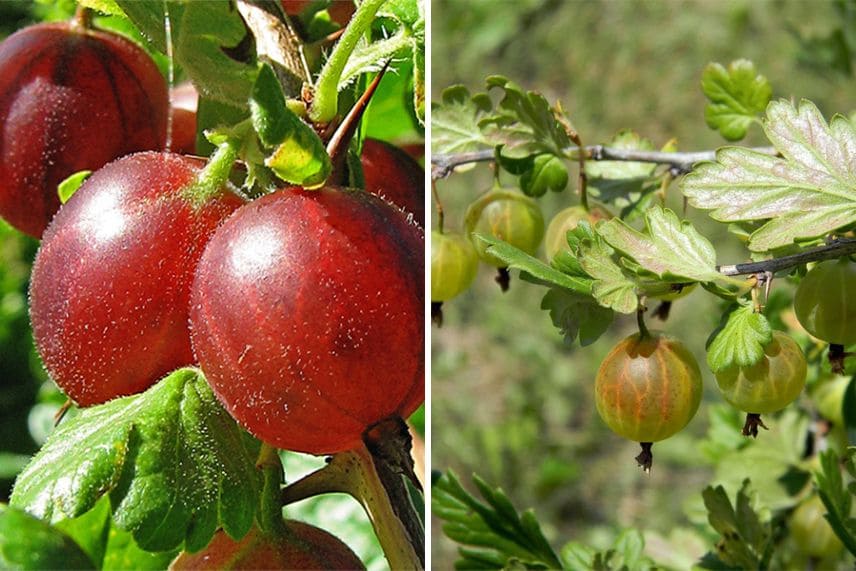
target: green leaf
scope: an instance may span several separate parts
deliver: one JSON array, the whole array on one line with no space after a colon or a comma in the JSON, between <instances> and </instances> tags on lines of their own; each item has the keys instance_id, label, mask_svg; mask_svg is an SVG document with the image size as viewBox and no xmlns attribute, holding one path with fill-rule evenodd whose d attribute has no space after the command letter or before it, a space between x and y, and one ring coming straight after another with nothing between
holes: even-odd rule
<instances>
[{"instance_id":1,"label":"green leaf","mask_svg":"<svg viewBox=\"0 0 856 571\"><path fill-rule=\"evenodd\" d=\"M98 568L105 568L104 558L111 525L111 510L109 497L105 496L96 503L94 508L76 518L61 520L55 523L55 527L66 534L77 543Z\"/></svg>"},{"instance_id":2,"label":"green leaf","mask_svg":"<svg viewBox=\"0 0 856 571\"><path fill-rule=\"evenodd\" d=\"M719 149L715 162L702 164L682 180L682 191L694 207L710 210L714 219L725 222L769 220L750 235L749 248L754 251L763 252L789 245L796 241L821 237L856 222L856 171L852 159L856 145L856 126L839 114L828 125L814 104L804 99L796 108L789 102L783 100L770 103L764 127L768 137L782 157L776 157L737 147Z\"/></svg>"},{"instance_id":3,"label":"green leaf","mask_svg":"<svg viewBox=\"0 0 856 571\"><path fill-rule=\"evenodd\" d=\"M271 155L267 157L264 164L269 168L281 179L292 184L313 188L323 184L332 171L332 164L323 142L315 131L289 110L285 110L282 116L282 137Z\"/></svg>"},{"instance_id":4,"label":"green leaf","mask_svg":"<svg viewBox=\"0 0 856 571\"><path fill-rule=\"evenodd\" d=\"M749 367L760 361L764 356L764 349L772 340L772 329L763 314L755 313L751 306L733 308L727 315L727 321L711 341L707 354L707 362L711 371L715 373L730 367Z\"/></svg>"},{"instance_id":5,"label":"green leaf","mask_svg":"<svg viewBox=\"0 0 856 571\"><path fill-rule=\"evenodd\" d=\"M736 509L732 505L723 487L707 487L702 493L705 505L708 511L709 524L722 536L717 544L715 557L727 565L745 569L762 569L766 552L772 536L772 528L769 522L763 522L750 505L749 488L749 480L746 479L737 494Z\"/></svg>"},{"instance_id":6,"label":"green leaf","mask_svg":"<svg viewBox=\"0 0 856 571\"><path fill-rule=\"evenodd\" d=\"M461 544L459 551L460 558L456 563L456 568L478 568L491 569L522 566L526 568L560 568L561 564L543 534L537 521L531 512L518 513L501 489L493 489L475 475L474 481L487 504L481 502L463 488L454 473L449 471L437 480L432 487L432 510L436 516L445 521L443 531L448 537Z\"/></svg>"},{"instance_id":7,"label":"green leaf","mask_svg":"<svg viewBox=\"0 0 856 571\"><path fill-rule=\"evenodd\" d=\"M16 569L40 571L46 569L96 569L93 563L72 539L46 522L16 508L0 504L0 569Z\"/></svg>"},{"instance_id":8,"label":"green leaf","mask_svg":"<svg viewBox=\"0 0 856 571\"><path fill-rule=\"evenodd\" d=\"M141 2L137 0L115 0L119 6L142 32L162 52L167 53L167 43L164 23L168 12L175 60L187 74L202 96L246 109L257 71L255 64L240 62L227 55L230 48L235 48L246 38L247 30L241 17L228 0L209 0L205 2L183 2L175 0L167 0L155 2Z\"/></svg>"},{"instance_id":9,"label":"green leaf","mask_svg":"<svg viewBox=\"0 0 856 571\"><path fill-rule=\"evenodd\" d=\"M172 560L176 558L180 550L176 549L164 551L150 551L144 550L137 545L131 533L111 526L109 530L109 536L103 562L103 569L133 569L139 571L156 571L167 569Z\"/></svg>"},{"instance_id":10,"label":"green leaf","mask_svg":"<svg viewBox=\"0 0 856 571\"><path fill-rule=\"evenodd\" d=\"M262 142L267 146L272 147L283 141L289 128L289 122L300 119L288 117L293 114L286 106L285 98L278 80L272 68L267 63L260 66L258 75L253 87L249 103L253 126Z\"/></svg>"},{"instance_id":11,"label":"green leaf","mask_svg":"<svg viewBox=\"0 0 856 571\"><path fill-rule=\"evenodd\" d=\"M373 96L361 122L361 131L368 137L389 141L412 141L423 138L423 129L417 125L412 111L401 103L412 97L414 74L412 63L404 61L396 64L395 68L386 73Z\"/></svg>"},{"instance_id":12,"label":"green leaf","mask_svg":"<svg viewBox=\"0 0 856 571\"><path fill-rule=\"evenodd\" d=\"M118 16L122 16L125 14L117 4L115 0L78 0L78 5L90 8L104 14Z\"/></svg>"},{"instance_id":13,"label":"green leaf","mask_svg":"<svg viewBox=\"0 0 856 571\"><path fill-rule=\"evenodd\" d=\"M710 101L705 108L705 117L708 127L719 131L724 138L730 141L736 141L742 139L751 125L766 108L772 96L772 88L766 77L757 73L754 64L750 61L742 59L732 62L727 69L719 63L711 63L704 70L701 83L704 94Z\"/></svg>"},{"instance_id":14,"label":"green leaf","mask_svg":"<svg viewBox=\"0 0 856 571\"><path fill-rule=\"evenodd\" d=\"M718 281L723 277L716 269L716 252L710 242L696 230L688 220L681 221L673 211L655 205L646 212L647 235L637 231L618 218L614 218L599 225L598 232L610 246L629 256L645 269L657 275L665 281L696 281L705 282Z\"/></svg>"},{"instance_id":15,"label":"green leaf","mask_svg":"<svg viewBox=\"0 0 856 571\"><path fill-rule=\"evenodd\" d=\"M547 154L542 154L534 157L531 170L526 171L520 178L520 189L529 196L542 196L549 190L560 192L566 188L569 176L567 169L562 160L553 155Z\"/></svg>"},{"instance_id":16,"label":"green leaf","mask_svg":"<svg viewBox=\"0 0 856 571\"><path fill-rule=\"evenodd\" d=\"M636 292L636 283L628 273L616 260L616 251L607 244L599 234L594 234L587 222L583 220L576 229L569 233L569 243L585 233L589 233L589 238L580 241L578 251L580 264L584 271L593 278L592 294L599 304L621 313L633 313L638 309L639 301Z\"/></svg>"},{"instance_id":17,"label":"green leaf","mask_svg":"<svg viewBox=\"0 0 856 571\"><path fill-rule=\"evenodd\" d=\"M506 263L508 268L517 269L526 272L536 279L546 284L554 285L585 295L589 295L591 291L591 281L583 278L566 275L513 246L499 239L489 236L478 234L472 235L490 245L487 249L487 253L492 255Z\"/></svg>"},{"instance_id":18,"label":"green leaf","mask_svg":"<svg viewBox=\"0 0 856 571\"><path fill-rule=\"evenodd\" d=\"M851 554L856 556L856 517L851 516L853 500L856 495L856 487L851 487L850 492L845 487L841 472L839 459L833 450L828 450L820 453L821 465L821 470L815 473L815 477L820 497L828 512L826 518L833 530ZM851 446L844 453L846 460L845 464L849 466L852 477L854 463L856 463L856 447Z\"/></svg>"},{"instance_id":19,"label":"green leaf","mask_svg":"<svg viewBox=\"0 0 856 571\"><path fill-rule=\"evenodd\" d=\"M60 201L64 205L92 173L92 170L82 170L71 175L58 184L58 193Z\"/></svg>"},{"instance_id":20,"label":"green leaf","mask_svg":"<svg viewBox=\"0 0 856 571\"><path fill-rule=\"evenodd\" d=\"M586 161L585 170L588 180L587 190L591 196L605 203L612 203L621 208L625 208L639 201L644 184L650 180L657 166L651 163L624 161ZM619 149L630 150L651 150L655 148L651 141L630 130L621 130L606 145Z\"/></svg>"},{"instance_id":21,"label":"green leaf","mask_svg":"<svg viewBox=\"0 0 856 571\"><path fill-rule=\"evenodd\" d=\"M564 127L557 118L557 113L540 93L532 91L524 91L521 87L502 76L489 76L486 81L488 89L501 89L503 94L495 115L482 121L482 125L496 125L504 139L502 154L514 158L520 158L541 153L548 153L561 158L570 143Z\"/></svg>"},{"instance_id":22,"label":"green leaf","mask_svg":"<svg viewBox=\"0 0 856 571\"><path fill-rule=\"evenodd\" d=\"M552 322L557 327L564 337L566 342L572 342L578 338L581 345L586 346L596 341L610 326L614 317L613 311L596 303L591 297L582 295L560 288L553 287L547 292L541 302L541 309L549 311Z\"/></svg>"},{"instance_id":23,"label":"green leaf","mask_svg":"<svg viewBox=\"0 0 856 571\"><path fill-rule=\"evenodd\" d=\"M250 528L256 512L260 482L255 466L255 451L248 448L247 441L234 421L220 405L201 373L195 369L179 369L140 395L122 398L82 410L77 416L59 426L17 480L11 499L12 505L51 522L76 517L88 511L104 494L109 494L114 511L114 522L121 529L132 532L136 542L144 549L157 551L170 550L184 542L187 550L198 550L206 545L218 527L223 527L231 537L241 538Z\"/></svg>"},{"instance_id":24,"label":"green leaf","mask_svg":"<svg viewBox=\"0 0 856 571\"><path fill-rule=\"evenodd\" d=\"M480 122L492 112L493 106L489 97L483 93L471 95L468 89L460 84L443 90L440 103L432 103L431 122L432 126L431 147L434 154L456 154L488 149L494 146L492 141L482 130Z\"/></svg>"}]
</instances>

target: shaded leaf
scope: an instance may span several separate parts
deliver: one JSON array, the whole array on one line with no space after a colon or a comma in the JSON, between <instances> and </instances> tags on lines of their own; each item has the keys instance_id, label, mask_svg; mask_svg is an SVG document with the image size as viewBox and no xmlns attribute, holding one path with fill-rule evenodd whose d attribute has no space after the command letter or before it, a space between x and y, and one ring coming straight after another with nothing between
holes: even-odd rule
<instances>
[{"instance_id":1,"label":"shaded leaf","mask_svg":"<svg viewBox=\"0 0 856 571\"><path fill-rule=\"evenodd\" d=\"M567 187L569 177L567 169L563 161L554 155L542 154L534 157L531 169L523 173L520 179L520 189L529 196L542 196L549 190L560 192Z\"/></svg>"},{"instance_id":2,"label":"shaded leaf","mask_svg":"<svg viewBox=\"0 0 856 571\"><path fill-rule=\"evenodd\" d=\"M219 403L201 373L195 369L179 369L140 395L121 398L83 410L75 417L59 426L17 480L11 499L12 505L52 522L82 515L93 507L100 498L109 493L114 510L114 522L119 528L131 532L139 546L149 550L170 550L184 542L188 550L202 549L220 526L233 537L242 537L249 529L255 516L260 484L255 465L256 451L246 448L249 441Z\"/></svg>"},{"instance_id":3,"label":"shaded leaf","mask_svg":"<svg viewBox=\"0 0 856 571\"><path fill-rule=\"evenodd\" d=\"M769 104L764 131L782 157L775 157L751 150L734 147L719 149L715 162L702 164L682 180L682 191L694 207L711 210L712 218L725 222L771 219L750 235L749 246L751 250L761 252L789 245L796 241L817 238L856 222L856 163L852 158L856 153L856 126L843 116L835 116L828 126L815 104L804 100L796 107L784 100Z\"/></svg>"},{"instance_id":4,"label":"shaded leaf","mask_svg":"<svg viewBox=\"0 0 856 571\"><path fill-rule=\"evenodd\" d=\"M766 77L757 73L754 64L750 61L741 59L731 62L727 69L719 63L711 63L705 69L702 75L702 89L705 95L710 101L705 108L705 117L708 127L717 130L726 140L735 141L742 139L751 125L766 108L772 96L772 88Z\"/></svg>"},{"instance_id":5,"label":"shaded leaf","mask_svg":"<svg viewBox=\"0 0 856 571\"><path fill-rule=\"evenodd\" d=\"M16 508L0 504L0 568L40 571L46 569L96 569L95 565L72 539L46 522Z\"/></svg>"},{"instance_id":6,"label":"shaded leaf","mask_svg":"<svg viewBox=\"0 0 856 571\"><path fill-rule=\"evenodd\" d=\"M595 234L590 238L579 243L579 259L581 267L593 278L592 294L599 304L621 313L633 313L638 309L639 301L636 292L636 282L620 264L615 259L615 250L608 245L599 234ZM574 235L583 232L592 232L587 222L583 220L574 231L568 233L569 243L573 246Z\"/></svg>"},{"instance_id":7,"label":"shaded leaf","mask_svg":"<svg viewBox=\"0 0 856 571\"><path fill-rule=\"evenodd\" d=\"M643 187L655 171L656 165L652 163L625 161L586 161L585 170L588 180L587 189L590 195L602 202L614 204L620 208L625 208L639 201ZM627 150L651 150L655 148L652 142L631 130L622 130L606 143L610 147Z\"/></svg>"},{"instance_id":8,"label":"shaded leaf","mask_svg":"<svg viewBox=\"0 0 856 571\"><path fill-rule=\"evenodd\" d=\"M730 367L749 367L760 361L764 356L764 349L772 340L772 329L764 315L759 313L755 313L751 306L743 306L732 309L728 314L726 323L719 331L710 343L707 354L707 362L710 369L715 373Z\"/></svg>"},{"instance_id":9,"label":"shaded leaf","mask_svg":"<svg viewBox=\"0 0 856 571\"><path fill-rule=\"evenodd\" d=\"M612 323L614 315L612 310L597 303L590 297L582 295L560 288L551 288L545 295L541 303L541 309L549 311L552 322L557 327L564 337L566 342L572 342L578 338L581 345L586 346L599 339Z\"/></svg>"},{"instance_id":10,"label":"shaded leaf","mask_svg":"<svg viewBox=\"0 0 856 571\"><path fill-rule=\"evenodd\" d=\"M815 473L815 477L819 495L828 512L825 516L833 530L851 554L856 556L856 518L852 514L853 499L856 494L856 486L847 491L844 485L838 457L834 451L828 450L820 453L821 465L821 470ZM856 458L856 447L851 446L844 453L848 459L845 463L852 471Z\"/></svg>"}]
</instances>

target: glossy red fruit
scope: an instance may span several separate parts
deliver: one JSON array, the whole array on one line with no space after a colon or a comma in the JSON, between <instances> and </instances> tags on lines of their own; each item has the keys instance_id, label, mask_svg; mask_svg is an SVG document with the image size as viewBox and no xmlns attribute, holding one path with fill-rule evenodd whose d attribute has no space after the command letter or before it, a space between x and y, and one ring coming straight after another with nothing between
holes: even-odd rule
<instances>
[{"instance_id":1,"label":"glossy red fruit","mask_svg":"<svg viewBox=\"0 0 856 571\"><path fill-rule=\"evenodd\" d=\"M218 230L207 247L198 268L192 294L191 323L194 350L210 384L233 417L257 437L279 448L317 454L333 453L357 447L366 428L389 417L407 417L424 399L424 239L421 230L398 210L369 193L328 187L317 191L285 189L247 204Z\"/></svg>"},{"instance_id":2,"label":"glossy red fruit","mask_svg":"<svg viewBox=\"0 0 856 571\"><path fill-rule=\"evenodd\" d=\"M569 247L566 236L568 232L576 228L582 220L587 220L593 227L598 221L611 219L614 215L601 205L591 205L588 210L580 205L576 205L562 210L551 219L545 234L545 255L548 262L559 253L563 251L568 251Z\"/></svg>"},{"instance_id":3,"label":"glossy red fruit","mask_svg":"<svg viewBox=\"0 0 856 571\"><path fill-rule=\"evenodd\" d=\"M702 391L701 373L696 360L686 347L677 340L664 334L653 333L649 336L631 335L617 344L602 362L596 377L595 393L597 410L606 424L619 435L638 442L656 442L670 437L685 427L695 414L700 403Z\"/></svg>"},{"instance_id":4,"label":"glossy red fruit","mask_svg":"<svg viewBox=\"0 0 856 571\"><path fill-rule=\"evenodd\" d=\"M196 112L177 107L171 107L172 120L169 149L174 152L188 154L196 154L196 133L197 123Z\"/></svg>"},{"instance_id":5,"label":"glossy red fruit","mask_svg":"<svg viewBox=\"0 0 856 571\"><path fill-rule=\"evenodd\" d=\"M782 332L774 331L772 340L764 349L764 357L757 363L748 367L733 366L715 373L716 382L724 398L734 407L745 412L756 414L766 414L780 410L795 400L801 393L806 382L807 366L802 350L795 341Z\"/></svg>"},{"instance_id":6,"label":"glossy red fruit","mask_svg":"<svg viewBox=\"0 0 856 571\"><path fill-rule=\"evenodd\" d=\"M413 215L415 220L424 228L424 206L425 192L424 169L406 152L385 142L373 139L366 139L363 143L362 153L360 158L363 169L366 190L385 199Z\"/></svg>"},{"instance_id":7,"label":"glossy red fruit","mask_svg":"<svg viewBox=\"0 0 856 571\"><path fill-rule=\"evenodd\" d=\"M124 157L95 172L63 207L45 233L33 267L30 288L30 314L36 345L51 378L81 407L101 403L118 396L140 392L177 367L193 364L188 327L189 292L196 264L209 237L224 218L244 203L238 197L227 193L196 206L184 192L202 168L204 162L169 153L145 152Z\"/></svg>"},{"instance_id":8,"label":"glossy red fruit","mask_svg":"<svg viewBox=\"0 0 856 571\"><path fill-rule=\"evenodd\" d=\"M0 215L18 229L39 238L60 206L56 185L79 170L96 170L113 159L136 151L162 149L165 141L168 101L166 84L158 69L146 53L131 42L116 35L66 23L35 25L16 32L0 44L0 195Z\"/></svg>"},{"instance_id":9,"label":"glossy red fruit","mask_svg":"<svg viewBox=\"0 0 856 571\"><path fill-rule=\"evenodd\" d=\"M260 569L281 570L348 570L365 569L363 563L345 543L325 530L299 521L287 520L283 531L278 535L265 535L255 527L241 540L235 541L222 531L218 531L205 549L196 553L181 553L170 565L170 570L256 570Z\"/></svg>"},{"instance_id":10,"label":"glossy red fruit","mask_svg":"<svg viewBox=\"0 0 856 571\"><path fill-rule=\"evenodd\" d=\"M352 0L332 0L327 8L332 20L343 26L349 21L355 10L356 6ZM299 16L301 12L316 2L312 0L281 0L284 11L291 16Z\"/></svg>"}]
</instances>

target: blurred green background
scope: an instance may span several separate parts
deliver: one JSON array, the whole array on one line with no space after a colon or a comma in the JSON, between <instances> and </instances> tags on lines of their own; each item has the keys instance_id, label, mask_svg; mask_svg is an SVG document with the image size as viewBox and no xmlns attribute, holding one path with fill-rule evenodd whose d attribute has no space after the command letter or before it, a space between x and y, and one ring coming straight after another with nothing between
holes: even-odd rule
<instances>
[{"instance_id":1,"label":"blurred green background","mask_svg":"<svg viewBox=\"0 0 856 571\"><path fill-rule=\"evenodd\" d=\"M653 474L645 477L632 460L639 446L614 436L598 418L593 401L593 380L601 359L617 340L635 331L635 319L621 316L606 335L589 347L567 346L539 305L545 290L519 281L515 271L510 291L503 295L494 282L492 269L482 265L475 285L461 297L444 304L444 327L432 329L432 469L454 469L467 483L472 472L505 489L519 509L533 507L555 548L572 539L607 548L621 528L635 527L646 531L647 552L677 568L687 568L713 545L683 531L706 520L699 492L724 471L711 463L703 444L713 406L722 402L703 357L706 338L718 323L722 309L711 295L699 290L676 302L665 325L649 319L649 325L680 337L695 352L705 374L705 399L695 419L681 434L655 445ZM705 64L747 58L772 82L774 97L811 98L827 116L856 111L852 57L856 48L856 2L794 1L570 1L548 0L492 1L435 0L432 4L432 100L438 100L441 89L459 83L483 92L485 75L500 74L561 104L587 144L605 143L620 129L631 128L660 146L675 136L680 150L714 149L725 142L705 125L700 78ZM466 205L491 186L492 174L485 165L436 183L445 211L447 229L460 230ZM697 211L688 211L688 216L717 247L721 263L743 262L748 253L737 240ZM435 518L432 548L435 568L452 568L456 546L440 534L441 522ZM539 199L546 219L577 200L571 189ZM786 435L788 419L780 417L762 437L770 447ZM768 144L756 125L744 144ZM684 205L674 185L667 203L679 212Z\"/></svg>"}]
</instances>

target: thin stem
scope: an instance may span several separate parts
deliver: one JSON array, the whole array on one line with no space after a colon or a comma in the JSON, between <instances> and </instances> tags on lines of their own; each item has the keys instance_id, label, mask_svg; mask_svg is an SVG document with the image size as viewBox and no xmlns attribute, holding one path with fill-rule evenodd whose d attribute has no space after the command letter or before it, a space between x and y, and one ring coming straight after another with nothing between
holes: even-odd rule
<instances>
[{"instance_id":1,"label":"thin stem","mask_svg":"<svg viewBox=\"0 0 856 571\"><path fill-rule=\"evenodd\" d=\"M263 490L261 496L261 504L258 519L259 528L266 533L274 533L280 531L284 528L280 492L284 477L283 467L277 449L268 444L262 443L256 464L256 468L262 471L263 477Z\"/></svg>"},{"instance_id":2,"label":"thin stem","mask_svg":"<svg viewBox=\"0 0 856 571\"><path fill-rule=\"evenodd\" d=\"M384 487L371 454L364 444L356 449L334 455L325 467L287 486L282 492L282 502L287 504L325 493L347 493L354 497L364 508L371 522L391 569L422 569L421 550L414 549L414 541L399 518Z\"/></svg>"},{"instance_id":3,"label":"thin stem","mask_svg":"<svg viewBox=\"0 0 856 571\"><path fill-rule=\"evenodd\" d=\"M92 22L94 14L93 10L81 4L79 4L72 19L72 25L83 29L88 30L92 28Z\"/></svg>"},{"instance_id":4,"label":"thin stem","mask_svg":"<svg viewBox=\"0 0 856 571\"><path fill-rule=\"evenodd\" d=\"M228 179L237 157L237 147L235 141L230 138L219 145L201 172L197 175L196 180L185 192L196 206L204 204L211 198L221 192L224 185Z\"/></svg>"},{"instance_id":5,"label":"thin stem","mask_svg":"<svg viewBox=\"0 0 856 571\"><path fill-rule=\"evenodd\" d=\"M586 153L577 153L579 174L578 175L578 191L580 199L580 204L587 213L589 208L587 196L587 176L585 170ZM572 126L563 112L560 103L557 107L558 111L556 115L557 120L561 124L570 140L579 148L584 148L580 135Z\"/></svg>"},{"instance_id":6,"label":"thin stem","mask_svg":"<svg viewBox=\"0 0 856 571\"><path fill-rule=\"evenodd\" d=\"M645 339L650 337L650 333L644 321L645 307L641 305L637 310L637 323L640 335L640 339Z\"/></svg>"},{"instance_id":7,"label":"thin stem","mask_svg":"<svg viewBox=\"0 0 856 571\"><path fill-rule=\"evenodd\" d=\"M338 108L338 86L340 78L347 62L364 33L369 29L379 8L387 0L366 0L360 4L321 71L315 86L314 98L309 110L309 117L313 122L322 124L330 121L336 116Z\"/></svg>"},{"instance_id":8,"label":"thin stem","mask_svg":"<svg viewBox=\"0 0 856 571\"><path fill-rule=\"evenodd\" d=\"M688 152L645 151L641 150L616 148L600 145L580 147L576 146L565 150L566 155L572 158L580 154L585 154L586 160L601 161L621 161L640 162L669 165L674 175L689 173L697 162L714 161L716 156L716 150ZM486 150L455 154L438 154L432 156L432 178L436 179L448 177L456 167L471 163L492 161L495 157L493 148ZM774 156L779 153L772 147L755 147L746 149L765 154ZM579 153L581 147L583 153Z\"/></svg>"},{"instance_id":9,"label":"thin stem","mask_svg":"<svg viewBox=\"0 0 856 571\"><path fill-rule=\"evenodd\" d=\"M856 254L856 239L840 238L832 241L827 244L795 254L757 262L718 266L716 270L725 275L730 276L754 274L769 272L773 273L810 262L844 257L850 255Z\"/></svg>"},{"instance_id":10,"label":"thin stem","mask_svg":"<svg viewBox=\"0 0 856 571\"><path fill-rule=\"evenodd\" d=\"M444 209L437 189L436 182L432 180L432 193L435 204L437 215L437 219L438 231L442 234L444 231Z\"/></svg>"}]
</instances>

